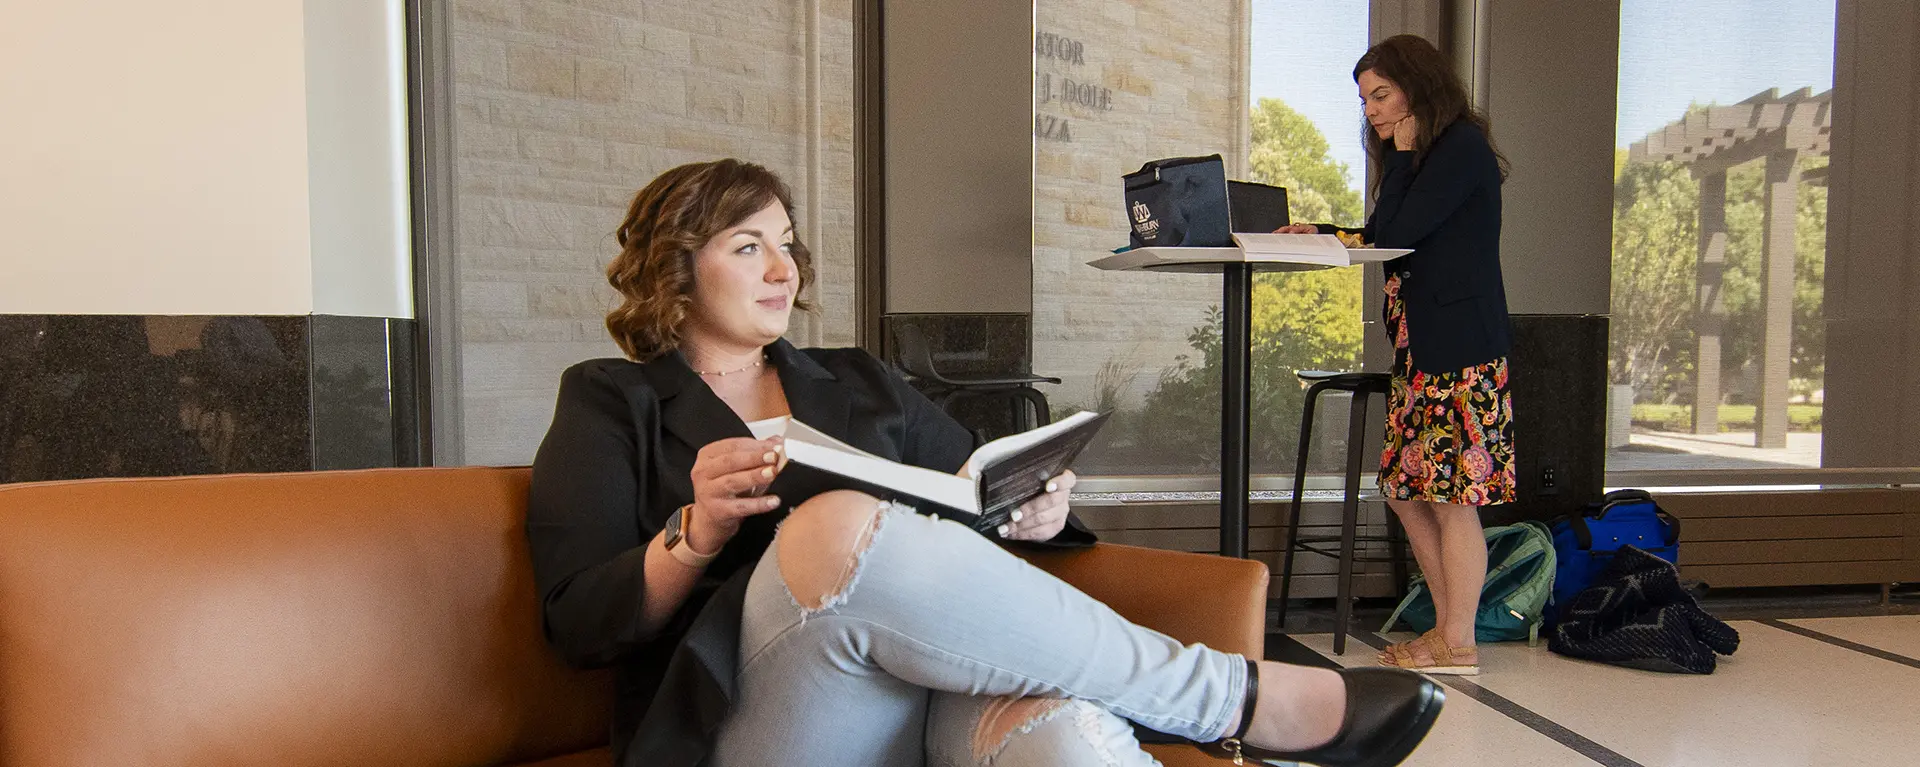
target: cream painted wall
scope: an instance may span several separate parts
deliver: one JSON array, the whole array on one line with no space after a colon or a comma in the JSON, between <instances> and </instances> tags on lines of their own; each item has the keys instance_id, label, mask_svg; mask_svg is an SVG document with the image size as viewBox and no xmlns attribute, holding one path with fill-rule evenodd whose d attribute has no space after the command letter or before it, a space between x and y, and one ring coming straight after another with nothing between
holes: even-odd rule
<instances>
[{"instance_id":1,"label":"cream painted wall","mask_svg":"<svg viewBox=\"0 0 1920 767\"><path fill-rule=\"evenodd\" d=\"M305 314L315 312L411 317L410 278L397 265L406 263L405 218L393 219L395 187L379 176L405 164L381 144L406 137L391 127L394 82L361 43L377 37L401 0L349 0L313 16L296 0L184 0L159 5L122 0L69 0L61 3L12 4L0 38L0 163L0 312L64 314ZM321 21L310 49L309 20Z\"/></svg>"}]
</instances>

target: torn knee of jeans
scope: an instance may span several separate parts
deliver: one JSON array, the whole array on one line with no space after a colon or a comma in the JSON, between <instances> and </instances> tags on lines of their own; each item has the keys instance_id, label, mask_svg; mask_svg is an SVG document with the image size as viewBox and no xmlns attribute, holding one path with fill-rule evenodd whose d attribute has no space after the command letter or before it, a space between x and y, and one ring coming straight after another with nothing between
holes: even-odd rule
<instances>
[{"instance_id":1,"label":"torn knee of jeans","mask_svg":"<svg viewBox=\"0 0 1920 767\"><path fill-rule=\"evenodd\" d=\"M1081 699L999 698L989 703L976 726L972 747L975 763L991 765L1017 737L1074 737L1101 764L1111 767L1119 767L1122 762L1119 754L1115 753L1102 735L1103 717L1109 716L1101 707ZM1036 731L1064 717L1066 721L1042 735Z\"/></svg>"},{"instance_id":2,"label":"torn knee of jeans","mask_svg":"<svg viewBox=\"0 0 1920 767\"><path fill-rule=\"evenodd\" d=\"M993 699L984 708L976 725L971 745L975 761L984 763L996 757L1016 735L1027 733L1051 720L1062 712L1070 701L1066 699L1027 697L1018 698L1002 697Z\"/></svg>"},{"instance_id":3,"label":"torn knee of jeans","mask_svg":"<svg viewBox=\"0 0 1920 767\"><path fill-rule=\"evenodd\" d=\"M874 504L870 499L866 504L852 505L840 501L837 508L817 511L822 521L799 523L801 540L794 542L808 551L789 557L786 545L782 545L781 570L790 596L807 616L842 605L857 585L864 568L864 558L879 533L881 521L889 507L885 502ZM794 521L790 520L782 531L783 535L793 532ZM865 511L851 511L862 507Z\"/></svg>"}]
</instances>

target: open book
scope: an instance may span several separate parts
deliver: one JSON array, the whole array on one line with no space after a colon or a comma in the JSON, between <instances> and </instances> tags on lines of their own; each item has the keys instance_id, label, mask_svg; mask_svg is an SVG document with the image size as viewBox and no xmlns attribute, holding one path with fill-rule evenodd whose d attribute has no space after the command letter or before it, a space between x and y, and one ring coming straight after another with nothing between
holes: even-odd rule
<instances>
[{"instance_id":1,"label":"open book","mask_svg":"<svg viewBox=\"0 0 1920 767\"><path fill-rule=\"evenodd\" d=\"M1044 493L1046 483L1068 469L1109 416L1083 411L1049 425L987 443L972 453L963 476L898 463L861 451L788 416L747 423L756 440L778 435L785 436L786 453L791 462L835 474L867 487L936 504L939 509L922 509L966 524L984 533L1008 522L1011 512L1027 501Z\"/></svg>"},{"instance_id":2,"label":"open book","mask_svg":"<svg viewBox=\"0 0 1920 767\"><path fill-rule=\"evenodd\" d=\"M1251 260L1274 259L1302 263L1311 263L1337 267L1388 260L1412 252L1404 249L1347 248L1336 235L1234 233L1233 238Z\"/></svg>"}]
</instances>

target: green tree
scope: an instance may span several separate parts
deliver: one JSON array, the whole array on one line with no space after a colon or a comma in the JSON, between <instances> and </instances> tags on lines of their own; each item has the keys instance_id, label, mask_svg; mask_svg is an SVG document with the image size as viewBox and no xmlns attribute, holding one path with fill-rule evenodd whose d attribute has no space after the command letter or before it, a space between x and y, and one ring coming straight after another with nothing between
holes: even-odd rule
<instances>
[{"instance_id":1,"label":"green tree","mask_svg":"<svg viewBox=\"0 0 1920 767\"><path fill-rule=\"evenodd\" d=\"M1294 221L1336 223L1349 226L1359 223L1363 210L1361 194L1348 183L1350 167L1328 156L1329 144L1319 129L1307 118L1276 98L1261 98L1252 111L1250 164L1252 180L1287 188L1290 219Z\"/></svg>"},{"instance_id":2,"label":"green tree","mask_svg":"<svg viewBox=\"0 0 1920 767\"><path fill-rule=\"evenodd\" d=\"M1262 275L1256 278L1253 300L1252 349L1253 381L1251 451L1257 471L1290 471L1304 393L1293 371L1305 369L1350 370L1359 368L1362 345L1362 272L1356 268ZM1362 214L1361 193L1348 185L1348 167L1328 157L1329 142L1313 123L1277 99L1264 98L1252 110L1251 174L1254 180L1287 188L1291 220L1357 225ZM1142 442L1151 445L1155 455L1190 457L1185 464L1159 467L1175 471L1210 471L1217 468L1222 319L1217 307L1209 312L1204 325L1191 329L1188 340L1193 352L1162 372L1155 388L1149 393L1141 422Z\"/></svg>"},{"instance_id":3,"label":"green tree","mask_svg":"<svg viewBox=\"0 0 1920 767\"><path fill-rule=\"evenodd\" d=\"M1677 163L1617 165L1614 209L1610 378L1614 384L1632 384L1644 399L1668 401L1684 388L1691 372L1697 253L1699 189L1686 167Z\"/></svg>"}]
</instances>

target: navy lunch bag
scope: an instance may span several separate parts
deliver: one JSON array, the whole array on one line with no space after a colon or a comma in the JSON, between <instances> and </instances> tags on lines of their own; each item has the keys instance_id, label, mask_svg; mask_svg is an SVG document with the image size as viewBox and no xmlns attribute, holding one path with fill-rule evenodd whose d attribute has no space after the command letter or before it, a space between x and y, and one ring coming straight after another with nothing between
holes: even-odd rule
<instances>
[{"instance_id":1,"label":"navy lunch bag","mask_svg":"<svg viewBox=\"0 0 1920 767\"><path fill-rule=\"evenodd\" d=\"M1124 176L1125 200L1131 225L1130 247L1233 247L1227 179L1221 154L1200 157L1172 158L1148 162L1138 171Z\"/></svg>"}]
</instances>

